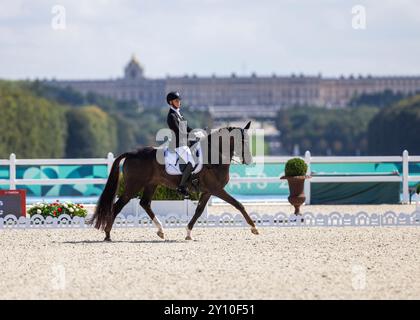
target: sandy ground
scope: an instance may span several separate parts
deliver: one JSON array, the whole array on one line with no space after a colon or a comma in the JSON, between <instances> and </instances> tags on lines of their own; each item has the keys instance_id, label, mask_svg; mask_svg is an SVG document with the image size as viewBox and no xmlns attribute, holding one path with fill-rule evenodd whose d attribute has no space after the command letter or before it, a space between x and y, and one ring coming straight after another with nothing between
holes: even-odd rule
<instances>
[{"instance_id":1,"label":"sandy ground","mask_svg":"<svg viewBox=\"0 0 420 320\"><path fill-rule=\"evenodd\" d=\"M102 243L103 234L95 229L53 230L5 230L0 232L0 264L3 272L0 281L0 299L245 299L365 299L420 299L420 227L272 228L260 228L260 235L255 236L246 228L196 228L193 232L194 241L184 241L185 234L183 229L166 229L166 240L159 240L153 228L139 229L118 229L113 231L113 243Z\"/></svg>"}]
</instances>

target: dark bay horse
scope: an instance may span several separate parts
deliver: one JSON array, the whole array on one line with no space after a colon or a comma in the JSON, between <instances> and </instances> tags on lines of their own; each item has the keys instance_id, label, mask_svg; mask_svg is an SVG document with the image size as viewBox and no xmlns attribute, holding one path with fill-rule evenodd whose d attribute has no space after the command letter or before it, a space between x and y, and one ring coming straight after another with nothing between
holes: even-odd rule
<instances>
[{"instance_id":1,"label":"dark bay horse","mask_svg":"<svg viewBox=\"0 0 420 320\"><path fill-rule=\"evenodd\" d=\"M110 234L115 218L125 205L141 191L143 191L143 195L140 201L141 205L158 228L157 235L163 239L164 235L162 225L151 209L151 200L158 185L163 185L175 190L180 182L180 176L166 174L165 165L160 163L157 159L157 153L159 149L152 147L145 147L133 152L124 153L117 157L113 164L105 187L98 201L91 223L97 228L105 231L105 241L111 241ZM199 178L199 189L201 193L196 211L188 224L186 240L192 240L191 231L195 223L202 213L211 195L218 197L232 205L240 211L251 228L252 234L259 234L255 224L246 211L243 205L227 193L224 188L229 181L229 168L233 157L238 156L244 164L250 164L252 160L249 145L249 139L247 131L250 126L250 122L243 128L228 127L220 129L200 140L203 152L204 162L202 169L191 178ZM119 180L119 163L125 158L122 171L125 183L125 190L122 196L114 203ZM222 135L227 135L226 148L221 144L215 142L226 137ZM234 139L232 132L239 133L239 139ZM216 161L211 156L216 154ZM191 181L188 187L191 191Z\"/></svg>"}]
</instances>

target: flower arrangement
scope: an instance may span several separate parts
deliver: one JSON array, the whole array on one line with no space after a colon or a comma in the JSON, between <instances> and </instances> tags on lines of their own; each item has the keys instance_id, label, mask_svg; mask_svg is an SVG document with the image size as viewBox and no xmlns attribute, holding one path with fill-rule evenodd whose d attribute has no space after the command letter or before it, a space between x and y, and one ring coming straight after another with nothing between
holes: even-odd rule
<instances>
[{"instance_id":1,"label":"flower arrangement","mask_svg":"<svg viewBox=\"0 0 420 320\"><path fill-rule=\"evenodd\" d=\"M57 217L63 214L67 214L72 217L72 218L76 216L80 217L84 217L87 215L87 211L82 204L75 204L71 202L64 202L60 203L57 199L56 202L52 203L39 202L30 208L27 213L31 215L39 214L43 216L44 218L49 216L53 217Z\"/></svg>"}]
</instances>

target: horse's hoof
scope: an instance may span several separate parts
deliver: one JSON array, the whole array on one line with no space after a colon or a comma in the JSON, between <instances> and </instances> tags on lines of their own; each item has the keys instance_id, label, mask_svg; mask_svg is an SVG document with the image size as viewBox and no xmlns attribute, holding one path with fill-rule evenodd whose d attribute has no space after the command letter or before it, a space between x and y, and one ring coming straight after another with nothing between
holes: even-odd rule
<instances>
[{"instance_id":1,"label":"horse's hoof","mask_svg":"<svg viewBox=\"0 0 420 320\"><path fill-rule=\"evenodd\" d=\"M252 227L251 230L252 233L256 235L259 235L259 232L257 228L256 227Z\"/></svg>"},{"instance_id":2,"label":"horse's hoof","mask_svg":"<svg viewBox=\"0 0 420 320\"><path fill-rule=\"evenodd\" d=\"M108 237L104 239L104 242L112 242L111 238L108 238Z\"/></svg>"},{"instance_id":3,"label":"horse's hoof","mask_svg":"<svg viewBox=\"0 0 420 320\"><path fill-rule=\"evenodd\" d=\"M161 231L157 231L157 235L162 239L164 239L164 233Z\"/></svg>"},{"instance_id":4,"label":"horse's hoof","mask_svg":"<svg viewBox=\"0 0 420 320\"><path fill-rule=\"evenodd\" d=\"M186 236L185 240L192 240L192 237L190 236Z\"/></svg>"}]
</instances>

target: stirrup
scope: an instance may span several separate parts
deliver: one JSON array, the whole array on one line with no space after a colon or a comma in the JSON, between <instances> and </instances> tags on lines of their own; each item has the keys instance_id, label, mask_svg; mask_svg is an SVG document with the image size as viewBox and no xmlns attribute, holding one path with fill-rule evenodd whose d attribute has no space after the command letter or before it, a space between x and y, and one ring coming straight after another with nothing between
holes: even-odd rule
<instances>
[{"instance_id":1,"label":"stirrup","mask_svg":"<svg viewBox=\"0 0 420 320\"><path fill-rule=\"evenodd\" d=\"M192 179L191 183L194 188L196 192L199 192L199 179L197 178L193 178L195 179Z\"/></svg>"},{"instance_id":2,"label":"stirrup","mask_svg":"<svg viewBox=\"0 0 420 320\"><path fill-rule=\"evenodd\" d=\"M187 188L185 187L179 187L177 188L177 192L178 192L186 198L189 198L189 194Z\"/></svg>"}]
</instances>

